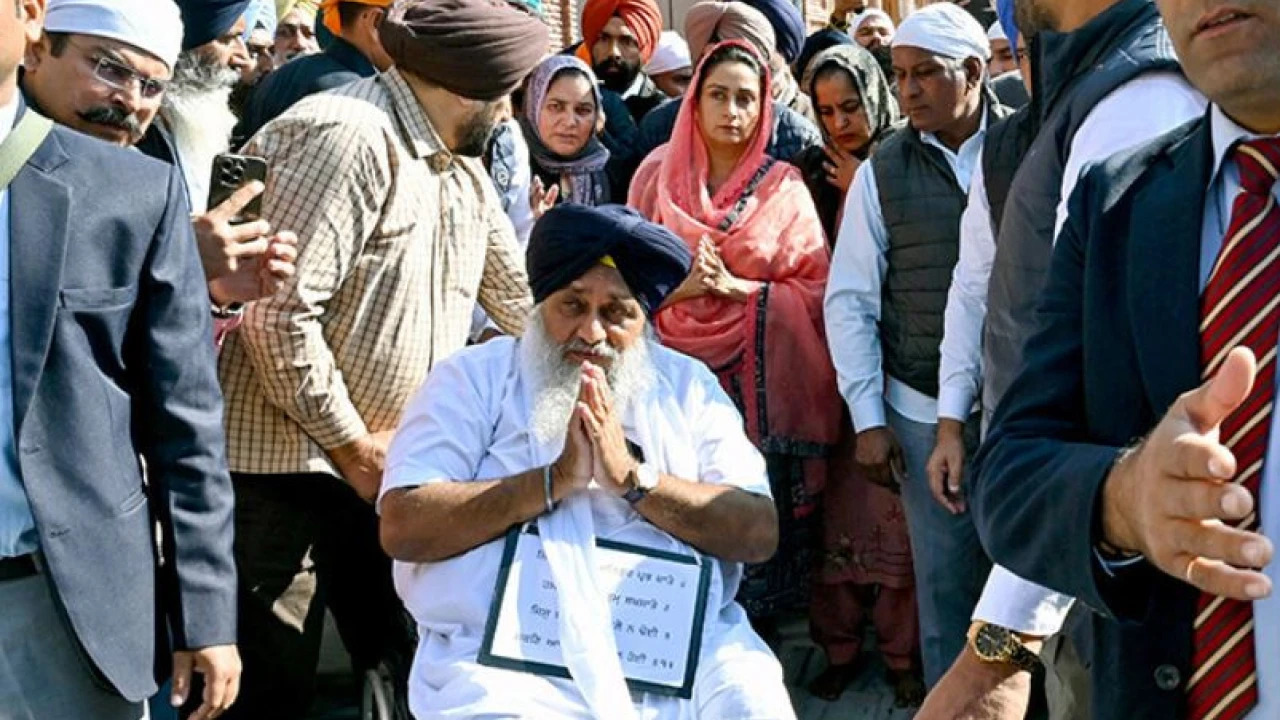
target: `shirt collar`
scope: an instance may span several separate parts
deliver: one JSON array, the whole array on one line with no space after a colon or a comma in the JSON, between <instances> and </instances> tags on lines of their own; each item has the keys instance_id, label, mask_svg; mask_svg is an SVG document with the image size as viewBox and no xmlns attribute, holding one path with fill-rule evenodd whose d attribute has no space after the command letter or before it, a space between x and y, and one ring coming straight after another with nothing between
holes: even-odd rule
<instances>
[{"instance_id":1,"label":"shirt collar","mask_svg":"<svg viewBox=\"0 0 1280 720\"><path fill-rule=\"evenodd\" d=\"M403 77L396 69L392 68L378 77L387 89L392 101L394 115L398 121L406 143L414 157L418 159L427 158L436 171L444 170L455 158L448 150L410 87Z\"/></svg>"},{"instance_id":2,"label":"shirt collar","mask_svg":"<svg viewBox=\"0 0 1280 720\"><path fill-rule=\"evenodd\" d=\"M1220 106L1215 103L1211 106L1210 117L1210 128L1214 161L1212 181L1216 181L1220 177L1229 154L1239 142L1259 139L1263 137L1244 128L1227 116Z\"/></svg>"},{"instance_id":3,"label":"shirt collar","mask_svg":"<svg viewBox=\"0 0 1280 720\"><path fill-rule=\"evenodd\" d=\"M958 149L953 151L940 141L934 133L920 133L921 140L935 146L945 152L953 155L957 155L963 152L965 148L976 140L980 141L983 139L988 128L988 115L990 111L988 104L984 101L981 112L979 129L970 138L966 139Z\"/></svg>"},{"instance_id":4,"label":"shirt collar","mask_svg":"<svg viewBox=\"0 0 1280 720\"><path fill-rule=\"evenodd\" d=\"M631 85L620 95L624 99L628 99L636 96L640 94L644 88L647 77L642 69L636 76Z\"/></svg>"}]
</instances>

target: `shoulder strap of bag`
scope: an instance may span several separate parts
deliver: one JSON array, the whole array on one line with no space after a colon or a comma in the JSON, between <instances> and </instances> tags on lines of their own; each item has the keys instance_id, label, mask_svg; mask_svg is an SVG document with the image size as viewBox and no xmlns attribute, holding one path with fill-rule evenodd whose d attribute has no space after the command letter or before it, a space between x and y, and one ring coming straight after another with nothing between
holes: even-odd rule
<instances>
[{"instance_id":1,"label":"shoulder strap of bag","mask_svg":"<svg viewBox=\"0 0 1280 720\"><path fill-rule=\"evenodd\" d=\"M0 145L0 190L6 189L12 181L45 139L53 127L52 121L28 108L14 128Z\"/></svg>"},{"instance_id":2,"label":"shoulder strap of bag","mask_svg":"<svg viewBox=\"0 0 1280 720\"><path fill-rule=\"evenodd\" d=\"M717 229L721 232L728 232L745 210L747 204L776 162L773 157L766 157L765 161L749 181L733 208L725 217Z\"/></svg>"}]
</instances>

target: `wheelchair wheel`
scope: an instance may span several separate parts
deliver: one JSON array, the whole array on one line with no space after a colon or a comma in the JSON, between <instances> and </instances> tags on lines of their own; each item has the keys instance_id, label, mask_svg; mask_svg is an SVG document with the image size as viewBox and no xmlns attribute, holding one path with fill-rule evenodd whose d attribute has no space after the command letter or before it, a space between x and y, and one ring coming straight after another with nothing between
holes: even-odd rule
<instances>
[{"instance_id":1,"label":"wheelchair wheel","mask_svg":"<svg viewBox=\"0 0 1280 720\"><path fill-rule=\"evenodd\" d=\"M375 669L371 669L366 672L362 696L362 720L394 720L394 696L392 679L385 666L380 665Z\"/></svg>"}]
</instances>

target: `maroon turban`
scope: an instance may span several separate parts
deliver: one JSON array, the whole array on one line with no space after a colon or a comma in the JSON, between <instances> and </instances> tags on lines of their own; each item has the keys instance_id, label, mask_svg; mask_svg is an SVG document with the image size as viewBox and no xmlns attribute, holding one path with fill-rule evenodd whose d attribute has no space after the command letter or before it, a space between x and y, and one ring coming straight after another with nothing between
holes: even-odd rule
<instances>
[{"instance_id":1,"label":"maroon turban","mask_svg":"<svg viewBox=\"0 0 1280 720\"><path fill-rule=\"evenodd\" d=\"M379 28L383 47L397 66L453 93L469 99L487 101L496 100L512 92L544 56L549 46L549 32L541 19L503 0L411 0L395 4Z\"/></svg>"}]
</instances>

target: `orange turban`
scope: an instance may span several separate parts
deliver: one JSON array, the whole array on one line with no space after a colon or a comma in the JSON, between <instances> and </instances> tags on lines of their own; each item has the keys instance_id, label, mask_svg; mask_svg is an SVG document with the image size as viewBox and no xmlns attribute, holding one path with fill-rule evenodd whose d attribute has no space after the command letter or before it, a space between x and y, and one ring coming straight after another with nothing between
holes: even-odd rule
<instances>
[{"instance_id":1,"label":"orange turban","mask_svg":"<svg viewBox=\"0 0 1280 720\"><path fill-rule=\"evenodd\" d=\"M588 0L582 9L581 22L583 41L577 55L586 62L592 64L591 49L611 17L618 16L635 36L638 42L643 64L650 60L657 47L663 27L663 19L660 9L653 0Z\"/></svg>"},{"instance_id":2,"label":"orange turban","mask_svg":"<svg viewBox=\"0 0 1280 720\"><path fill-rule=\"evenodd\" d=\"M338 7L342 2L356 2L361 4L384 8L390 6L394 0L323 0L320 7L323 13L323 21L326 28L336 36L341 36L341 20Z\"/></svg>"}]
</instances>

